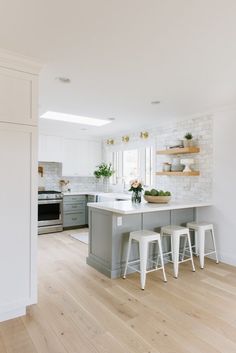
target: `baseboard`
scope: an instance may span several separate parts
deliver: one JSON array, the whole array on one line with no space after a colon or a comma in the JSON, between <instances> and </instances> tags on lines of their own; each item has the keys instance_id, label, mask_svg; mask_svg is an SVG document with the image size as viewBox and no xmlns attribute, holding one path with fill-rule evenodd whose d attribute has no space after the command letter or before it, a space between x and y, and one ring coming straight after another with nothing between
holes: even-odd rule
<instances>
[{"instance_id":1,"label":"baseboard","mask_svg":"<svg viewBox=\"0 0 236 353\"><path fill-rule=\"evenodd\" d=\"M22 316L24 316L26 313L26 306L22 306L24 307L14 308L16 309L0 312L0 322L1 322L12 319Z\"/></svg>"},{"instance_id":2,"label":"baseboard","mask_svg":"<svg viewBox=\"0 0 236 353\"><path fill-rule=\"evenodd\" d=\"M236 266L236 257L234 257L229 254L220 253L219 256L220 263L221 262L229 265Z\"/></svg>"}]
</instances>

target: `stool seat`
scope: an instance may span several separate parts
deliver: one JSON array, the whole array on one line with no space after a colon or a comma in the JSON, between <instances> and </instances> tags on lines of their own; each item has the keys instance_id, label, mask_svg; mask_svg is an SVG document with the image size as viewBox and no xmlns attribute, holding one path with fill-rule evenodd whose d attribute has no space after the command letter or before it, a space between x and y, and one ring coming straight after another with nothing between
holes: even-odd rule
<instances>
[{"instance_id":1,"label":"stool seat","mask_svg":"<svg viewBox=\"0 0 236 353\"><path fill-rule=\"evenodd\" d=\"M136 272L140 272L141 288L144 290L146 281L146 273L162 269L163 273L164 282L166 282L166 276L164 266L163 255L162 251L161 238L160 234L153 231L147 230L140 230L136 231L130 232L127 253L126 262L123 277L125 280L126 276L128 267L133 268ZM148 259L148 249L149 243L157 242L159 250L159 255L156 262ZM139 248L140 260L129 261L129 258L131 250L132 241L135 241L139 243ZM150 270L147 270L147 262L149 261L154 264L154 268ZM131 266L139 262L140 264L140 271L135 267ZM161 265L162 266L158 267L158 260L160 256Z\"/></svg>"},{"instance_id":2,"label":"stool seat","mask_svg":"<svg viewBox=\"0 0 236 353\"><path fill-rule=\"evenodd\" d=\"M156 241L160 236L160 234L153 231L145 230L138 230L140 231L136 231L130 232L130 237L131 235L132 239L137 240L135 241L145 240L149 242L152 241Z\"/></svg>"},{"instance_id":3,"label":"stool seat","mask_svg":"<svg viewBox=\"0 0 236 353\"><path fill-rule=\"evenodd\" d=\"M161 235L162 237L166 236L170 236L171 240L171 252L168 252L163 255L171 254L174 271L174 277L178 279L179 265L179 264L187 261L191 261L192 265L192 271L195 272L195 270L192 253L191 242L190 237L190 233L188 228L176 225L169 225L161 228ZM189 247L190 257L186 259L184 259L184 254L183 252L182 257L180 261L180 240L183 236L185 241L184 246L184 251L185 251L186 244L188 241Z\"/></svg>"},{"instance_id":4,"label":"stool seat","mask_svg":"<svg viewBox=\"0 0 236 353\"><path fill-rule=\"evenodd\" d=\"M165 226L161 228L162 233L168 234L171 235L172 233L175 234L185 234L184 231L185 233L186 231L186 235L189 231L187 227L185 227L174 225L167 225L169 226Z\"/></svg>"},{"instance_id":5,"label":"stool seat","mask_svg":"<svg viewBox=\"0 0 236 353\"><path fill-rule=\"evenodd\" d=\"M188 224L187 222L187 227L194 230L198 230L200 228L207 230L209 229L209 230L213 228L213 224L206 222L189 222Z\"/></svg>"}]
</instances>

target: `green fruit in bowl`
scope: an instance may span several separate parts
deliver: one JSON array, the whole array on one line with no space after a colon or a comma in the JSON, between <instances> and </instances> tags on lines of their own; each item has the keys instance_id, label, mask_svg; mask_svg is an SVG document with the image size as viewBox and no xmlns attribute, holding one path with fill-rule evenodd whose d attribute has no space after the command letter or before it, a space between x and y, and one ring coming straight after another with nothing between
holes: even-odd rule
<instances>
[{"instance_id":1,"label":"green fruit in bowl","mask_svg":"<svg viewBox=\"0 0 236 353\"><path fill-rule=\"evenodd\" d=\"M159 191L159 196L165 196L165 192L162 190Z\"/></svg>"},{"instance_id":2,"label":"green fruit in bowl","mask_svg":"<svg viewBox=\"0 0 236 353\"><path fill-rule=\"evenodd\" d=\"M151 195L154 196L158 196L158 191L156 189L152 189L151 191Z\"/></svg>"},{"instance_id":3,"label":"green fruit in bowl","mask_svg":"<svg viewBox=\"0 0 236 353\"><path fill-rule=\"evenodd\" d=\"M145 195L151 195L151 192L147 190L145 191Z\"/></svg>"},{"instance_id":4,"label":"green fruit in bowl","mask_svg":"<svg viewBox=\"0 0 236 353\"><path fill-rule=\"evenodd\" d=\"M165 196L171 196L171 193L168 191L166 191L165 194Z\"/></svg>"}]
</instances>

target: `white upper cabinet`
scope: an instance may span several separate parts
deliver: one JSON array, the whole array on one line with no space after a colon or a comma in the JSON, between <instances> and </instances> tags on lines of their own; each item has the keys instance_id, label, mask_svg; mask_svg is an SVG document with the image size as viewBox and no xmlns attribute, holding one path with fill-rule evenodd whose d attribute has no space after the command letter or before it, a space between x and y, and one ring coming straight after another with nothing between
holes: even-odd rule
<instances>
[{"instance_id":1,"label":"white upper cabinet","mask_svg":"<svg viewBox=\"0 0 236 353\"><path fill-rule=\"evenodd\" d=\"M6 68L0 67L0 122L6 122L30 125L37 125L37 118L38 120L37 112L38 106L37 99L38 95L37 76L28 73L11 70Z\"/></svg>"},{"instance_id":2,"label":"white upper cabinet","mask_svg":"<svg viewBox=\"0 0 236 353\"><path fill-rule=\"evenodd\" d=\"M92 176L94 171L98 165L102 162L102 146L101 142L95 141L89 141L89 175L91 175Z\"/></svg>"},{"instance_id":3,"label":"white upper cabinet","mask_svg":"<svg viewBox=\"0 0 236 353\"><path fill-rule=\"evenodd\" d=\"M84 140L74 139L64 138L63 159L63 165L62 172L63 176L92 176L95 168L97 164L101 163L101 143L96 141Z\"/></svg>"},{"instance_id":4,"label":"white upper cabinet","mask_svg":"<svg viewBox=\"0 0 236 353\"><path fill-rule=\"evenodd\" d=\"M63 162L63 138L60 136L56 136L40 134L39 137L39 146L38 159L39 161L48 162Z\"/></svg>"}]
</instances>

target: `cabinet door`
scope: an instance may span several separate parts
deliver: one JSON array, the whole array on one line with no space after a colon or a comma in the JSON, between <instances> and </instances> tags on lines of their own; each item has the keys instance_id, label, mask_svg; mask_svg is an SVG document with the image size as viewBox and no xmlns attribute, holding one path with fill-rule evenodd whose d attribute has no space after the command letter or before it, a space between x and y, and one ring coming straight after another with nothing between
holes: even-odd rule
<instances>
[{"instance_id":1,"label":"cabinet door","mask_svg":"<svg viewBox=\"0 0 236 353\"><path fill-rule=\"evenodd\" d=\"M62 175L65 176L76 176L78 159L77 142L77 140L73 139L64 139L63 148L63 158Z\"/></svg>"},{"instance_id":2,"label":"cabinet door","mask_svg":"<svg viewBox=\"0 0 236 353\"><path fill-rule=\"evenodd\" d=\"M89 176L93 176L93 173L97 166L101 163L102 159L102 146L101 142L95 141L89 141L89 146L88 151L89 161L88 174Z\"/></svg>"},{"instance_id":3,"label":"cabinet door","mask_svg":"<svg viewBox=\"0 0 236 353\"><path fill-rule=\"evenodd\" d=\"M84 140L72 139L64 139L63 167L63 176L89 176L93 175L94 170L97 165L101 162L101 144L100 142Z\"/></svg>"},{"instance_id":4,"label":"cabinet door","mask_svg":"<svg viewBox=\"0 0 236 353\"><path fill-rule=\"evenodd\" d=\"M88 141L84 140L79 140L77 141L77 145L78 161L76 166L77 168L77 175L82 176L88 176L89 174L89 164L90 158L89 149L89 145Z\"/></svg>"},{"instance_id":5,"label":"cabinet door","mask_svg":"<svg viewBox=\"0 0 236 353\"><path fill-rule=\"evenodd\" d=\"M28 305L36 300L36 260L37 230L37 133L36 128L21 125L0 123L0 139L1 143L0 156L0 164L1 168L0 179L1 186L0 199L1 208L0 221L1 226L0 237L0 270L1 286L0 295L1 311L5 311L22 306Z\"/></svg>"},{"instance_id":6,"label":"cabinet door","mask_svg":"<svg viewBox=\"0 0 236 353\"><path fill-rule=\"evenodd\" d=\"M87 141L80 140L74 139L70 139L66 138L65 140L64 138L63 157L63 165L62 172L63 176L83 176L88 175L87 172L88 166L88 145Z\"/></svg>"},{"instance_id":7,"label":"cabinet door","mask_svg":"<svg viewBox=\"0 0 236 353\"><path fill-rule=\"evenodd\" d=\"M50 162L62 162L63 158L63 141L62 137L58 136L46 135L40 134L39 137L39 161Z\"/></svg>"},{"instance_id":8,"label":"cabinet door","mask_svg":"<svg viewBox=\"0 0 236 353\"><path fill-rule=\"evenodd\" d=\"M0 122L7 122L32 125L37 125L38 116L37 115L37 109L38 101L37 103L38 89L38 80L36 76L31 74L15 71L0 67Z\"/></svg>"}]
</instances>

